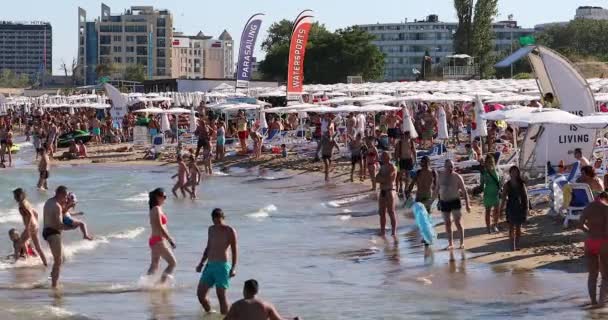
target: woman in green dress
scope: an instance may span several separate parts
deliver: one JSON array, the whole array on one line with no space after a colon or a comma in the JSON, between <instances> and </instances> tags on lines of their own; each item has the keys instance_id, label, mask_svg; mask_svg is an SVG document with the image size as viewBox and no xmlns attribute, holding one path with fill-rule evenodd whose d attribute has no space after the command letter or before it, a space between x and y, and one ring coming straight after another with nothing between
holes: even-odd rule
<instances>
[{"instance_id":1,"label":"woman in green dress","mask_svg":"<svg viewBox=\"0 0 608 320\"><path fill-rule=\"evenodd\" d=\"M483 192L483 201L485 209L485 220L488 233L499 232L498 227L499 213L500 189L501 185L498 172L496 168L494 156L492 154L488 154L485 158L485 163L484 168L481 174L481 185Z\"/></svg>"}]
</instances>

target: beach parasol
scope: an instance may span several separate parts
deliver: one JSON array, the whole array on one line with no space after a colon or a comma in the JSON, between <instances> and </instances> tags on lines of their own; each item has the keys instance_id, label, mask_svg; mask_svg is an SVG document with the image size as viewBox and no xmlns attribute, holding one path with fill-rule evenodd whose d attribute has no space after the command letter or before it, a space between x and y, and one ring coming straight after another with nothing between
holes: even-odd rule
<instances>
[{"instance_id":1,"label":"beach parasol","mask_svg":"<svg viewBox=\"0 0 608 320\"><path fill-rule=\"evenodd\" d=\"M404 104L403 109L403 119L401 127L403 133L404 132L410 132L410 137L415 140L419 136L416 130L408 110L406 106Z\"/></svg>"}]
</instances>

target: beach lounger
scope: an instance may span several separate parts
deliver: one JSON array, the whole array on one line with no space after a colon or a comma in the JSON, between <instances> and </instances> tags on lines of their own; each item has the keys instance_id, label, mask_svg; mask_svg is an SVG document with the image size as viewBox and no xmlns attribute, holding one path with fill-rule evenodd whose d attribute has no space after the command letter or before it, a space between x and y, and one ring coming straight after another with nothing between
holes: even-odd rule
<instances>
[{"instance_id":1,"label":"beach lounger","mask_svg":"<svg viewBox=\"0 0 608 320\"><path fill-rule=\"evenodd\" d=\"M587 205L593 201L593 196L589 185L582 183L572 183L571 185L572 195L570 203L566 209L566 215L564 221L564 227L568 227L568 223L573 220L578 221L580 218L580 213L584 210Z\"/></svg>"}]
</instances>

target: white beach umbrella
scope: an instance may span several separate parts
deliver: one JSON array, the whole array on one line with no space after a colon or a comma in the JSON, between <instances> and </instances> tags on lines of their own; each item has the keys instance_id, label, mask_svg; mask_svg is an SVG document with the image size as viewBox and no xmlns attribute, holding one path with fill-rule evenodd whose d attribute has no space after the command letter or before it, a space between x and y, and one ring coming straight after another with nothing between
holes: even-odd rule
<instances>
[{"instance_id":1,"label":"white beach umbrella","mask_svg":"<svg viewBox=\"0 0 608 320\"><path fill-rule=\"evenodd\" d=\"M161 132L165 132L171 130L170 125L169 119L168 118L168 114L164 113L161 116Z\"/></svg>"},{"instance_id":2,"label":"white beach umbrella","mask_svg":"<svg viewBox=\"0 0 608 320\"><path fill-rule=\"evenodd\" d=\"M447 117L445 111L443 107L439 107L438 112L438 134L437 139L444 140L450 139L449 138L449 136L447 122Z\"/></svg>"},{"instance_id":3,"label":"white beach umbrella","mask_svg":"<svg viewBox=\"0 0 608 320\"><path fill-rule=\"evenodd\" d=\"M409 112L408 108L405 106L403 106L403 119L401 127L402 132L410 132L410 137L415 140L419 136L416 130L410 115Z\"/></svg>"},{"instance_id":4,"label":"white beach umbrella","mask_svg":"<svg viewBox=\"0 0 608 320\"><path fill-rule=\"evenodd\" d=\"M191 108L189 121L190 131L191 133L195 132L197 128L197 120L195 114L194 106L192 107Z\"/></svg>"},{"instance_id":5,"label":"white beach umbrella","mask_svg":"<svg viewBox=\"0 0 608 320\"><path fill-rule=\"evenodd\" d=\"M604 129L608 128L608 113L594 113L589 115L581 117L571 124L585 128L590 129Z\"/></svg>"},{"instance_id":6,"label":"white beach umbrella","mask_svg":"<svg viewBox=\"0 0 608 320\"><path fill-rule=\"evenodd\" d=\"M482 117L485 112L484 108L484 104L479 96L476 96L475 105L475 116L476 128L474 131L473 136L476 137L485 137L488 135L487 128L487 124L486 120Z\"/></svg>"}]
</instances>

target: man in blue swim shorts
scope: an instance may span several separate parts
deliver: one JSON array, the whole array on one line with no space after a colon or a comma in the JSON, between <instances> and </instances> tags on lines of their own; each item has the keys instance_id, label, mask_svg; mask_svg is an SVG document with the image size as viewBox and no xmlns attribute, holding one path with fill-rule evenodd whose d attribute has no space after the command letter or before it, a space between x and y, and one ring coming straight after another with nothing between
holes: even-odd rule
<instances>
[{"instance_id":1,"label":"man in blue swim shorts","mask_svg":"<svg viewBox=\"0 0 608 320\"><path fill-rule=\"evenodd\" d=\"M220 310L221 314L226 315L228 311L228 302L226 296L226 291L230 285L230 278L235 277L238 253L237 246L237 235L235 229L229 226L224 223L224 214L221 209L217 208L212 211L213 225L208 228L208 241L201 260L195 270L202 273L197 290L197 294L199 301L206 312L210 312L211 308L209 300L207 296L209 289L215 286L220 306ZM228 250L229 246L231 250L231 263L228 262Z\"/></svg>"}]
</instances>

